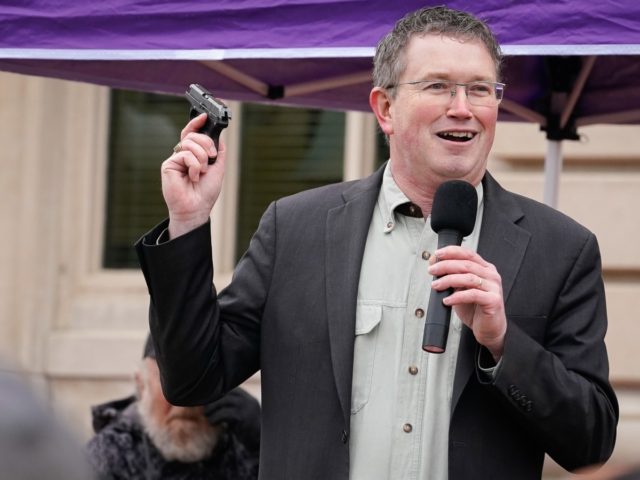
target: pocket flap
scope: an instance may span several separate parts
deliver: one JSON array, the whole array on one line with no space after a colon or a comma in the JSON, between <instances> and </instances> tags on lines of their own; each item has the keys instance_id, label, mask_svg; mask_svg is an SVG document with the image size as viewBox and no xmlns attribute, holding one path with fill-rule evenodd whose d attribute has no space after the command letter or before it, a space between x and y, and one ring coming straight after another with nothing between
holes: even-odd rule
<instances>
[{"instance_id":1,"label":"pocket flap","mask_svg":"<svg viewBox=\"0 0 640 480\"><path fill-rule=\"evenodd\" d=\"M382 315L382 308L380 305L362 304L358 304L357 307L355 335L360 335L367 334L370 332L380 323Z\"/></svg>"}]
</instances>

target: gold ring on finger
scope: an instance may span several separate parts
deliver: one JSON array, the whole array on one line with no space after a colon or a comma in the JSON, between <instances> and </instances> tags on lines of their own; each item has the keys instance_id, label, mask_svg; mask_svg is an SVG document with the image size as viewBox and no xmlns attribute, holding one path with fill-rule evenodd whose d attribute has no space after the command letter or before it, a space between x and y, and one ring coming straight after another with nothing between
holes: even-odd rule
<instances>
[{"instance_id":1,"label":"gold ring on finger","mask_svg":"<svg viewBox=\"0 0 640 480\"><path fill-rule=\"evenodd\" d=\"M173 148L173 152L176 153L180 152L182 149L182 147L181 142L178 142Z\"/></svg>"}]
</instances>

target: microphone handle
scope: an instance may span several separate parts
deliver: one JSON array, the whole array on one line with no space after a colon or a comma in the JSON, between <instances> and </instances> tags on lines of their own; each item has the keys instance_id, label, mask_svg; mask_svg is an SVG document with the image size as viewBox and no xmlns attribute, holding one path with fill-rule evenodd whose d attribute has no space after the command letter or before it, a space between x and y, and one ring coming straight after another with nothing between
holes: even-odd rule
<instances>
[{"instance_id":1,"label":"microphone handle","mask_svg":"<svg viewBox=\"0 0 640 480\"><path fill-rule=\"evenodd\" d=\"M422 348L425 351L431 353L443 353L445 350L448 336L451 312L451 307L447 306L442 303L443 299L453 293L453 288L449 288L442 291L431 290L423 337ZM442 229L438 234L438 249L452 245L461 245L463 237L459 231L447 229ZM440 278L434 276L433 280Z\"/></svg>"}]
</instances>

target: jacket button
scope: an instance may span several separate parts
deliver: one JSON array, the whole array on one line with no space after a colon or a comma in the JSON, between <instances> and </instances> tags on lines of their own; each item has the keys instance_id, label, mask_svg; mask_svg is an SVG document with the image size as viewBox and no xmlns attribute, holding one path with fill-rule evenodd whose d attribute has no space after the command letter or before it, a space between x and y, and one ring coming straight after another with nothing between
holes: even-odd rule
<instances>
[{"instance_id":1,"label":"jacket button","mask_svg":"<svg viewBox=\"0 0 640 480\"><path fill-rule=\"evenodd\" d=\"M343 444L346 444L349 438L349 435L347 431L345 430L343 430L342 433L341 440Z\"/></svg>"},{"instance_id":2,"label":"jacket button","mask_svg":"<svg viewBox=\"0 0 640 480\"><path fill-rule=\"evenodd\" d=\"M407 423L406 422L403 426L403 430L405 433L409 433L411 432L413 428L411 424Z\"/></svg>"}]
</instances>

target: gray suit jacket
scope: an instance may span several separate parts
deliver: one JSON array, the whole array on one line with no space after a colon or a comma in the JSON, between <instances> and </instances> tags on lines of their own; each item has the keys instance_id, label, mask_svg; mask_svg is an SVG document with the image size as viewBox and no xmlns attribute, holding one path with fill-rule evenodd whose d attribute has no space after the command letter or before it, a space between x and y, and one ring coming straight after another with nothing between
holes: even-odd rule
<instances>
[{"instance_id":1,"label":"gray suit jacket","mask_svg":"<svg viewBox=\"0 0 640 480\"><path fill-rule=\"evenodd\" d=\"M260 467L260 479L348 480L349 465L349 431L356 302L359 274L368 228L383 176L381 170L366 179L319 188L273 202L265 213L247 251L238 264L231 284L217 296L213 287L209 228L208 224L170 242L155 246L162 224L138 241L137 248L151 296L150 323L166 396L174 404L205 404L261 369L263 413ZM618 415L617 401L608 381L608 363L604 341L607 322L598 246L594 235L561 213L529 199L504 191L488 173L484 179L484 215L478 252L496 267L502 278L509 327L501 369L494 381L488 382L475 373L475 359L480 350L469 328L463 331L453 393L449 442L449 479L513 479L540 478L545 451L568 470L606 460L613 449Z\"/></svg>"}]
</instances>

